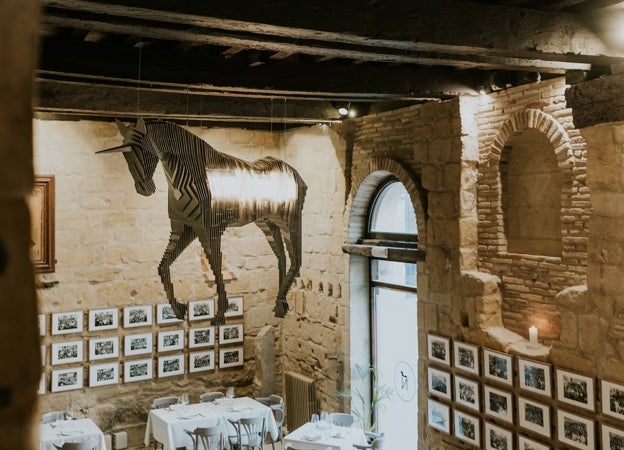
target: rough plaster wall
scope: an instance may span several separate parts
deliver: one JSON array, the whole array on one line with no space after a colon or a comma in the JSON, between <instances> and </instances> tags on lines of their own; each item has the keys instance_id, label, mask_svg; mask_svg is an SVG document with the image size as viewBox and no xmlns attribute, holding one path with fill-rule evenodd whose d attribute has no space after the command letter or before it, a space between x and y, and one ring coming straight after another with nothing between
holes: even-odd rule
<instances>
[{"instance_id":1,"label":"rough plaster wall","mask_svg":"<svg viewBox=\"0 0 624 450\"><path fill-rule=\"evenodd\" d=\"M48 334L42 341L49 347L45 371L47 375L47 393L41 397L41 411L63 409L71 405L78 411L93 418L106 433L122 430L128 431L130 446L141 446L149 405L154 397L190 392L191 400L196 400L201 392L235 385L237 395L253 395L255 337L265 325L276 326L277 386L281 389L281 379L279 330L281 321L273 316L273 306L278 287L278 277L275 258L261 231L252 224L226 231L223 241L223 253L228 269L236 275L226 285L229 296L244 296L245 319L230 319L229 323L244 323L245 369L227 369L150 381L84 389L50 394L50 375L52 368L50 356L50 343L82 338L86 350L90 338L152 331L156 343L157 331L173 327L154 324L151 328L139 328L96 333L86 330L82 335L50 336L50 313L79 310L85 311L97 308L125 306L164 303L166 299L157 272L157 267L168 239L169 225L167 214L166 183L161 166L156 168L157 193L147 198L136 193L124 158L120 154L95 155L95 151L118 145L122 141L114 124L98 122L57 122L36 120L35 125L35 168L37 174L53 174L56 178L56 272L37 276L40 282L58 283L47 289L39 289L41 313L47 313ZM269 155L279 157L279 136L275 134L234 129L194 129L190 129L219 150L250 160ZM215 297L215 291L211 276L202 269L199 244L193 243L172 266L172 277L177 298L185 301ZM323 174L309 171L323 160L324 147L314 146L319 136L313 135L293 145L289 154L298 169L297 152L309 152L308 168L302 173L304 180ZM325 236L339 221L325 219L325 215L308 213L303 232L312 226ZM321 242L304 242L307 251L304 263L310 266L312 257L315 267L322 268L325 261L319 255L328 243L321 238ZM315 282L316 293L322 280L327 291L332 283L334 295L340 293L340 281L329 275L332 271L326 270L327 274ZM313 206L317 183L311 179L312 202ZM322 209L326 207L323 197L317 195L316 201ZM191 326L208 326L207 322L193 322ZM333 180L321 178L318 183L331 184ZM84 366L89 366L87 349ZM188 330L189 321L181 326ZM119 361L125 360L121 350Z\"/></svg>"}]
</instances>

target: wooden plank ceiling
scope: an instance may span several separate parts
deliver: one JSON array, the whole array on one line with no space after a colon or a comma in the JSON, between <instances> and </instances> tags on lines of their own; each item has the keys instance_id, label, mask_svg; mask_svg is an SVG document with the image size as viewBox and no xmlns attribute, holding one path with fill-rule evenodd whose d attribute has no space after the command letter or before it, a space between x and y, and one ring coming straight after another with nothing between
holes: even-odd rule
<instances>
[{"instance_id":1,"label":"wooden plank ceiling","mask_svg":"<svg viewBox=\"0 0 624 450\"><path fill-rule=\"evenodd\" d=\"M444 0L297 1L275 0L237 1L122 0L44 0L35 117L74 119L134 119L137 115L166 118L184 123L270 129L341 120L335 106L349 103L359 116L424 101L439 101L459 95L475 95L479 86L495 90L568 73L583 77L594 77L615 72L623 60L624 51L610 42L609 18L620 14L617 0L486 0L476 1Z\"/></svg>"}]
</instances>

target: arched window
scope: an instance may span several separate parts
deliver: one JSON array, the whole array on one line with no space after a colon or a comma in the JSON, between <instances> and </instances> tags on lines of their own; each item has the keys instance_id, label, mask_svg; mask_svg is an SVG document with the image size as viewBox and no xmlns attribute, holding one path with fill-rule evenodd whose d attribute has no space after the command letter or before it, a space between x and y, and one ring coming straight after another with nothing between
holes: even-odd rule
<instances>
[{"instance_id":1,"label":"arched window","mask_svg":"<svg viewBox=\"0 0 624 450\"><path fill-rule=\"evenodd\" d=\"M392 178L383 184L375 196L370 209L367 238L374 239L378 239L383 241L404 242L417 242L417 228L414 208L409 195L403 184Z\"/></svg>"}]
</instances>

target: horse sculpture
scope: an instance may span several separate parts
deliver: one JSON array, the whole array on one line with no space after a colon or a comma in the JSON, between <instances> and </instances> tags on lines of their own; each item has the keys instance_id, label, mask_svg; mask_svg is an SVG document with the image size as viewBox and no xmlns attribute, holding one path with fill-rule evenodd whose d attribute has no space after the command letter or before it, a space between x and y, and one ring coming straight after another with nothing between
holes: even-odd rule
<instances>
[{"instance_id":1,"label":"horse sculpture","mask_svg":"<svg viewBox=\"0 0 624 450\"><path fill-rule=\"evenodd\" d=\"M274 311L276 317L284 317L288 309L286 295L300 269L302 254L301 242L302 210L307 187L296 170L284 162L271 157L249 162L221 153L195 135L175 124L161 120L144 121L141 117L134 126L115 121L124 139L122 146L104 150L97 153L123 152L138 193L147 197L155 192L153 177L158 161L162 163L168 184L168 211L171 223L170 237L158 270L168 300L177 317L181 319L186 315L187 305L176 300L170 276L170 266L194 239L198 238L206 255L215 278L218 296L218 309L213 320L213 324L224 324L227 307L227 297L222 272L221 238L226 228L255 222L264 233L278 261L279 288ZM289 255L290 265L287 273L285 247Z\"/></svg>"}]
</instances>

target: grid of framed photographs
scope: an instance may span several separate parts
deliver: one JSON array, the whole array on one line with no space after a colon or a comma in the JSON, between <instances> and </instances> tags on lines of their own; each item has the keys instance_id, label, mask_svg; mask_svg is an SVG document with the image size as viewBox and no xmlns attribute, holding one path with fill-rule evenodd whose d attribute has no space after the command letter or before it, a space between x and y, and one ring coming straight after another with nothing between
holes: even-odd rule
<instances>
[{"instance_id":1,"label":"grid of framed photographs","mask_svg":"<svg viewBox=\"0 0 624 450\"><path fill-rule=\"evenodd\" d=\"M558 448L589 450L624 450L624 384L605 380L597 380L593 377L522 356L514 355L429 333L427 340L428 365L427 370L427 423L429 427L478 448L490 449L551 450Z\"/></svg>"},{"instance_id":2,"label":"grid of framed photographs","mask_svg":"<svg viewBox=\"0 0 624 450\"><path fill-rule=\"evenodd\" d=\"M215 315L213 298L189 302L189 321L177 319L168 304L129 306L121 308L116 307L38 315L38 325L41 342L41 363L42 371L38 393L54 392L132 382L181 375L188 373L214 371L217 366L222 369L244 366L243 344L244 340L243 323L228 323L219 327L200 322L211 320ZM228 300L228 310L225 317L243 317L243 297L235 297ZM120 327L126 330L120 333Z\"/></svg>"}]
</instances>

